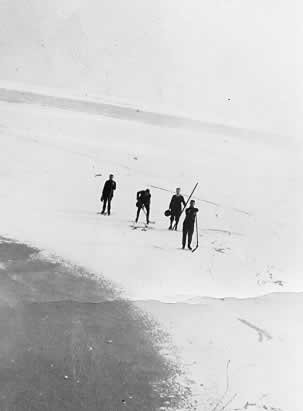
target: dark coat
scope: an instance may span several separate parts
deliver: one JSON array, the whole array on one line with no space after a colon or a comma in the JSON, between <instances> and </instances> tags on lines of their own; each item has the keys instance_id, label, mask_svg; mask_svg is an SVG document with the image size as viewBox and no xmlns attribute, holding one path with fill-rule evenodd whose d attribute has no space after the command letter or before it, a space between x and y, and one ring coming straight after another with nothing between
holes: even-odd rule
<instances>
[{"instance_id":1,"label":"dark coat","mask_svg":"<svg viewBox=\"0 0 303 411\"><path fill-rule=\"evenodd\" d=\"M151 206L150 205L151 199L151 194L147 192L145 191L147 190L143 190L138 192L137 193L137 206L141 206L143 205L147 207Z\"/></svg>"},{"instance_id":2,"label":"dark coat","mask_svg":"<svg viewBox=\"0 0 303 411\"><path fill-rule=\"evenodd\" d=\"M197 212L200 211L196 208L194 207L190 207L185 210L185 213L186 215L183 224L183 226L191 229L194 229L194 226L196 218Z\"/></svg>"},{"instance_id":3,"label":"dark coat","mask_svg":"<svg viewBox=\"0 0 303 411\"><path fill-rule=\"evenodd\" d=\"M173 195L170 202L169 208L172 212L173 214L177 213L181 213L182 205L182 203L184 208L185 204L186 204L184 198L182 195Z\"/></svg>"},{"instance_id":4,"label":"dark coat","mask_svg":"<svg viewBox=\"0 0 303 411\"><path fill-rule=\"evenodd\" d=\"M104 185L102 193L101 200L102 201L106 198L112 199L113 198L114 190L116 190L116 182L113 180L107 180Z\"/></svg>"}]
</instances>

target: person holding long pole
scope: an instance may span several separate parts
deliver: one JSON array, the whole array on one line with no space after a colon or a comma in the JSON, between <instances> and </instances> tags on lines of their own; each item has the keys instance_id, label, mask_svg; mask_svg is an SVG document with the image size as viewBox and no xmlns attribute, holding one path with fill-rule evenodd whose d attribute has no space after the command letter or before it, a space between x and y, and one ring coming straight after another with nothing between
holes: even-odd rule
<instances>
[{"instance_id":1,"label":"person holding long pole","mask_svg":"<svg viewBox=\"0 0 303 411\"><path fill-rule=\"evenodd\" d=\"M182 249L185 249L186 243L187 240L188 250L192 250L191 244L194 231L197 214L199 210L195 207L195 200L191 200L190 202L190 206L185 210L185 218L183 224L182 246Z\"/></svg>"},{"instance_id":2,"label":"person holding long pole","mask_svg":"<svg viewBox=\"0 0 303 411\"><path fill-rule=\"evenodd\" d=\"M173 195L171 199L169 207L170 213L170 223L169 230L177 230L177 228L181 213L182 209L182 204L184 208L186 204L184 198L181 194L181 190L182 189L178 188L176 190L176 194ZM173 224L175 220L175 224L173 229Z\"/></svg>"},{"instance_id":3,"label":"person holding long pole","mask_svg":"<svg viewBox=\"0 0 303 411\"><path fill-rule=\"evenodd\" d=\"M180 218L186 208L186 206L187 206L195 191L198 185L198 183L196 183L192 191L185 204L179 216L179 218ZM176 222L173 228L174 229L176 229L177 225Z\"/></svg>"}]
</instances>

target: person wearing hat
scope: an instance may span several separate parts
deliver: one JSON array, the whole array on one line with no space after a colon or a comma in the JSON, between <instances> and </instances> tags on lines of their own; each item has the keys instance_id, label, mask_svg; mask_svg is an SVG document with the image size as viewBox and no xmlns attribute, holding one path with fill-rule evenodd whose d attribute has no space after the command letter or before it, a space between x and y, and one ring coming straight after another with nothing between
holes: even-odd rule
<instances>
[{"instance_id":1,"label":"person wearing hat","mask_svg":"<svg viewBox=\"0 0 303 411\"><path fill-rule=\"evenodd\" d=\"M103 207L101 213L101 214L105 214L106 207L107 205L107 214L110 215L111 211L111 203L114 193L116 189L116 183L113 178L114 178L113 174L110 174L108 179L105 183L103 188L102 195L100 199L103 203Z\"/></svg>"},{"instance_id":2,"label":"person wearing hat","mask_svg":"<svg viewBox=\"0 0 303 411\"><path fill-rule=\"evenodd\" d=\"M173 229L177 230L177 228L181 213L182 209L182 204L184 208L185 206L185 202L184 198L181 194L181 190L182 189L178 188L176 190L176 194L173 195L171 199L169 207L170 213L170 223L169 230ZM175 225L173 228L173 223L175 220Z\"/></svg>"},{"instance_id":3,"label":"person wearing hat","mask_svg":"<svg viewBox=\"0 0 303 411\"><path fill-rule=\"evenodd\" d=\"M142 209L145 209L146 219L146 223L149 224L150 207L151 197L150 190L148 189L144 189L146 190L138 191L137 194L137 202L136 204L137 208L136 223L137 223Z\"/></svg>"},{"instance_id":4,"label":"person wearing hat","mask_svg":"<svg viewBox=\"0 0 303 411\"><path fill-rule=\"evenodd\" d=\"M195 200L191 200L190 202L190 206L185 210L185 218L183 224L183 225L182 248L185 249L186 241L187 240L188 247L191 251L192 250L191 246L192 238L194 232L196 217L197 219L197 214L199 210L195 207Z\"/></svg>"}]
</instances>

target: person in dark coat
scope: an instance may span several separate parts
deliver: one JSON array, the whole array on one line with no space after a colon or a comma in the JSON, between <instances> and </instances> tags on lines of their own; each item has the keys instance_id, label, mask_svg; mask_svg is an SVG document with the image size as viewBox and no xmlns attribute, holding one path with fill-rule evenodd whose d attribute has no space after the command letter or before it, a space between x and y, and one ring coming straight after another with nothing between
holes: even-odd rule
<instances>
[{"instance_id":1,"label":"person in dark coat","mask_svg":"<svg viewBox=\"0 0 303 411\"><path fill-rule=\"evenodd\" d=\"M101 213L101 214L105 214L106 207L107 205L107 214L110 215L111 211L111 203L114 193L116 189L116 183L113 178L114 178L113 174L109 174L109 179L105 182L102 193L101 199L100 199L103 203L103 207Z\"/></svg>"},{"instance_id":2,"label":"person in dark coat","mask_svg":"<svg viewBox=\"0 0 303 411\"><path fill-rule=\"evenodd\" d=\"M195 226L196 217L199 210L195 207L195 200L191 200L190 202L190 206L185 210L185 214L186 214L183 224L182 248L184 249L186 244L186 239L187 241L188 247L191 251L191 246L192 238Z\"/></svg>"},{"instance_id":3,"label":"person in dark coat","mask_svg":"<svg viewBox=\"0 0 303 411\"><path fill-rule=\"evenodd\" d=\"M176 188L176 194L172 196L170 203L169 208L171 212L170 217L170 223L169 230L173 229L177 230L177 228L181 213L182 209L182 204L184 208L185 206L185 202L184 198L181 194L181 192L180 188ZM175 220L175 225L173 228L173 223Z\"/></svg>"},{"instance_id":4,"label":"person in dark coat","mask_svg":"<svg viewBox=\"0 0 303 411\"><path fill-rule=\"evenodd\" d=\"M140 191L137 192L137 202L136 204L137 208L136 223L137 223L142 209L145 209L146 215L146 223L149 224L150 207L151 197L150 190L148 189Z\"/></svg>"}]
</instances>

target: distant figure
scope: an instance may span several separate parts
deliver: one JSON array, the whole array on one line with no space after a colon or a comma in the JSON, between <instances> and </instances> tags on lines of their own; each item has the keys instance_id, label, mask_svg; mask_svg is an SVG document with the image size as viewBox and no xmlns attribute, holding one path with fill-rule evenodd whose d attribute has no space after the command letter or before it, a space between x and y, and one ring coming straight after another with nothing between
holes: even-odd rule
<instances>
[{"instance_id":1,"label":"distant figure","mask_svg":"<svg viewBox=\"0 0 303 411\"><path fill-rule=\"evenodd\" d=\"M109 179L105 182L102 193L101 199L100 199L103 204L103 208L101 214L105 214L106 207L107 205L107 214L110 215L111 211L111 203L114 193L116 189L116 182L112 179L114 178L113 174L109 174Z\"/></svg>"},{"instance_id":2,"label":"distant figure","mask_svg":"<svg viewBox=\"0 0 303 411\"><path fill-rule=\"evenodd\" d=\"M171 212L170 217L170 223L169 230L175 229L176 231L178 225L182 209L182 204L184 208L185 206L185 202L184 197L180 194L181 190L182 189L178 188L176 190L176 194L172 196L170 203L169 208ZM175 220L175 225L173 228L173 223Z\"/></svg>"},{"instance_id":3,"label":"distant figure","mask_svg":"<svg viewBox=\"0 0 303 411\"><path fill-rule=\"evenodd\" d=\"M145 209L146 217L146 223L149 224L150 207L151 197L150 190L148 189L140 191L137 192L137 204L136 202L137 209L136 222L137 224L140 215L141 209Z\"/></svg>"},{"instance_id":4,"label":"distant figure","mask_svg":"<svg viewBox=\"0 0 303 411\"><path fill-rule=\"evenodd\" d=\"M183 224L182 248L184 249L186 244L186 240L187 240L189 249L192 250L191 245L193 233L194 231L197 212L199 211L195 206L195 200L191 200L190 202L190 206L185 210L186 215Z\"/></svg>"}]
</instances>

